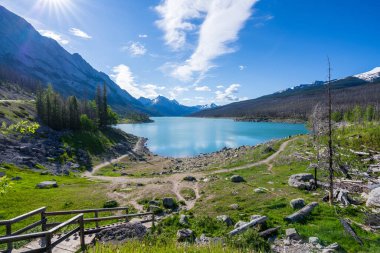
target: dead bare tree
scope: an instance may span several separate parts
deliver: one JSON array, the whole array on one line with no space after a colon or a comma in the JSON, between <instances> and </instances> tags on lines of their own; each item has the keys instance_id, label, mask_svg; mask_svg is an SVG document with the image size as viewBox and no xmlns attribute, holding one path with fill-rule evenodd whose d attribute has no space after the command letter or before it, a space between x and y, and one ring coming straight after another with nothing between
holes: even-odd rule
<instances>
[{"instance_id":1,"label":"dead bare tree","mask_svg":"<svg viewBox=\"0 0 380 253\"><path fill-rule=\"evenodd\" d=\"M333 180L333 172L334 174L333 167L333 160L332 139L332 125L331 120L332 108L331 87L331 66L329 57L327 57L328 65L328 81L327 85L328 95L328 147L329 175L329 201L330 205L333 205L333 193L334 189Z\"/></svg>"}]
</instances>

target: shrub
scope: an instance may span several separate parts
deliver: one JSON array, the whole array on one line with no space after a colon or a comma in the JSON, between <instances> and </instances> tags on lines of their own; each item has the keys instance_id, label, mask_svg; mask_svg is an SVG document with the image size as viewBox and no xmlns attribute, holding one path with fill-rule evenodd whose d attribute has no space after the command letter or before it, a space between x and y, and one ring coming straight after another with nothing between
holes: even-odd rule
<instances>
[{"instance_id":1,"label":"shrub","mask_svg":"<svg viewBox=\"0 0 380 253\"><path fill-rule=\"evenodd\" d=\"M87 131L92 131L96 130L96 126L95 124L87 115L83 114L80 117L80 126L82 130Z\"/></svg>"},{"instance_id":2,"label":"shrub","mask_svg":"<svg viewBox=\"0 0 380 253\"><path fill-rule=\"evenodd\" d=\"M103 205L103 208L111 208L118 207L119 205L119 203L115 200L110 200L106 201Z\"/></svg>"},{"instance_id":3,"label":"shrub","mask_svg":"<svg viewBox=\"0 0 380 253\"><path fill-rule=\"evenodd\" d=\"M259 235L257 231L253 229L248 229L248 230L240 234L236 235L233 237L229 238L228 243L230 245L233 247L238 248L242 250L252 250L260 252L269 252L270 248L269 244L265 242L265 240L261 237Z\"/></svg>"}]
</instances>

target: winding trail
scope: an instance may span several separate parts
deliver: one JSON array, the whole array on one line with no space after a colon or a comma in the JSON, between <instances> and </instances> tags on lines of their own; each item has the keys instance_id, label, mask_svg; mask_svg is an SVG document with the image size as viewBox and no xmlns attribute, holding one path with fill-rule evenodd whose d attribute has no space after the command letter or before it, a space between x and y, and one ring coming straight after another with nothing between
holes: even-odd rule
<instances>
[{"instance_id":1,"label":"winding trail","mask_svg":"<svg viewBox=\"0 0 380 253\"><path fill-rule=\"evenodd\" d=\"M271 173L272 166L273 168L272 162L288 145L294 138L282 143L277 151L265 159L260 161L226 169L221 169L212 171L198 172L186 172L173 174L165 177L150 177L138 178L118 177L100 176L94 175L98 170L108 165L119 161L128 156L127 154L115 159L100 164L94 167L91 172L87 171L82 175L90 179L106 181L111 182L110 187L114 187L118 185L129 184L141 184L148 185L161 183L164 181L169 184L171 184L171 190L176 196L178 200L184 201L188 210L194 207L195 203L200 197L198 182L187 182L183 181L183 177L192 175L198 179L210 175L229 172L247 169L253 167L261 165L268 165L268 169ZM179 193L183 187L191 188L194 190L196 197L192 200L187 200ZM144 145L145 140L141 137L136 144L135 148L132 150L135 152L139 152ZM131 204L138 210L142 211L142 206L137 203L137 198L127 201ZM117 193L114 192L109 195L114 195L120 198L127 198L129 194L117 192Z\"/></svg>"}]
</instances>

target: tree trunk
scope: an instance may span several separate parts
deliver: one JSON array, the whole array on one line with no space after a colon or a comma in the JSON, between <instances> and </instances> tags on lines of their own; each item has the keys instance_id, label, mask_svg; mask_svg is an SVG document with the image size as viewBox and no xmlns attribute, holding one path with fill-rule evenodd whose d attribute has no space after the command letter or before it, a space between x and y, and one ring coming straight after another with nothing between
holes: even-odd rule
<instances>
[{"instance_id":1,"label":"tree trunk","mask_svg":"<svg viewBox=\"0 0 380 253\"><path fill-rule=\"evenodd\" d=\"M259 233L259 236L265 238L271 237L270 236L278 231L280 227L276 227L274 228L270 228L266 230Z\"/></svg>"},{"instance_id":2,"label":"tree trunk","mask_svg":"<svg viewBox=\"0 0 380 253\"><path fill-rule=\"evenodd\" d=\"M361 245L363 245L363 242L362 241L357 235L348 222L344 219L340 219L340 221L345 231L351 236Z\"/></svg>"},{"instance_id":3,"label":"tree trunk","mask_svg":"<svg viewBox=\"0 0 380 253\"><path fill-rule=\"evenodd\" d=\"M261 223L264 223L267 219L267 217L266 216L262 216L258 218L253 220L246 224L233 230L228 233L228 235L232 236L242 232L248 229L249 228Z\"/></svg>"},{"instance_id":4,"label":"tree trunk","mask_svg":"<svg viewBox=\"0 0 380 253\"><path fill-rule=\"evenodd\" d=\"M297 222L302 220L308 216L311 212L318 204L317 202L312 202L298 211L284 218L285 221L292 222Z\"/></svg>"}]
</instances>

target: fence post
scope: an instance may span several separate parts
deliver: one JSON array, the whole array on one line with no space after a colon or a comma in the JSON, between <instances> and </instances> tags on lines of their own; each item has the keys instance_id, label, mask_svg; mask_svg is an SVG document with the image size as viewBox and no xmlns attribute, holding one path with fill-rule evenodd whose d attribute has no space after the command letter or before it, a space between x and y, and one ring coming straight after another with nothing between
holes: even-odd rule
<instances>
[{"instance_id":1,"label":"fence post","mask_svg":"<svg viewBox=\"0 0 380 253\"><path fill-rule=\"evenodd\" d=\"M95 211L94 213L94 217L97 218L98 218L98 211ZM95 222L97 229L99 226L99 222L97 221Z\"/></svg>"},{"instance_id":2,"label":"fence post","mask_svg":"<svg viewBox=\"0 0 380 253\"><path fill-rule=\"evenodd\" d=\"M7 236L11 236L12 235L12 231L11 227L12 223L10 222L9 221L6 225L6 234ZM13 242L8 242L7 245L7 251L10 252L13 250Z\"/></svg>"},{"instance_id":3,"label":"fence post","mask_svg":"<svg viewBox=\"0 0 380 253\"><path fill-rule=\"evenodd\" d=\"M42 221L41 225L42 231L46 231L47 230L46 226L47 222L47 220L45 212L47 210L43 210L41 213L41 223Z\"/></svg>"},{"instance_id":4,"label":"fence post","mask_svg":"<svg viewBox=\"0 0 380 253\"><path fill-rule=\"evenodd\" d=\"M52 233L48 232L45 237L45 248L47 253L52 253L52 244L51 246Z\"/></svg>"},{"instance_id":5,"label":"fence post","mask_svg":"<svg viewBox=\"0 0 380 253\"><path fill-rule=\"evenodd\" d=\"M128 211L129 213L128 208L127 206L125 211L126 215L128 215ZM128 222L129 221L128 217L126 217L125 222Z\"/></svg>"},{"instance_id":6,"label":"fence post","mask_svg":"<svg viewBox=\"0 0 380 253\"><path fill-rule=\"evenodd\" d=\"M84 226L84 222L83 213L79 220L80 232L79 230L80 236L80 238L81 248L83 252L85 249L85 241Z\"/></svg>"}]
</instances>

